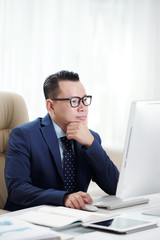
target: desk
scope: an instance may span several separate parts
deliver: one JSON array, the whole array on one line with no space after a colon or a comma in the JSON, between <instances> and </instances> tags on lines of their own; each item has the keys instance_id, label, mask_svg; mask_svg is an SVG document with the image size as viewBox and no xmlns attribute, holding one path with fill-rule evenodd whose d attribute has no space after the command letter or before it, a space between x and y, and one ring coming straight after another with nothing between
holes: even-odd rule
<instances>
[{"instance_id":1,"label":"desk","mask_svg":"<svg viewBox=\"0 0 160 240\"><path fill-rule=\"evenodd\" d=\"M147 215L143 215L142 212L143 210L154 207L160 207L160 194L154 194L156 195L147 196L150 200L148 204L145 204L126 208L115 210L110 211L103 209L99 209L98 212L105 214L106 214L106 216L110 217L121 214L128 216L128 215L136 218L138 217L143 220L154 220L156 219L159 224L159 227L142 231L137 232L129 234L123 234L123 235L106 232L99 230L101 231L93 230L95 229L84 228L80 226L79 227L69 228L59 232L70 235L73 235L75 240L101 240L105 239L114 240L136 240L143 239L147 240L151 240L151 239L155 240L159 240L160 238L160 217L156 217ZM29 211L29 209L25 209L23 210L7 213L8 216L16 216L21 213L24 212ZM34 207L34 209L38 209L38 207Z\"/></svg>"}]
</instances>

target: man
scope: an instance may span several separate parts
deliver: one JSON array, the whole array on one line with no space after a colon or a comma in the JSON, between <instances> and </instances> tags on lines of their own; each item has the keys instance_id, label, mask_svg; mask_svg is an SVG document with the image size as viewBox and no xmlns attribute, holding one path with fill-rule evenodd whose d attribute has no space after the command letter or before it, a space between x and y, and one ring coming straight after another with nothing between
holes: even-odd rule
<instances>
[{"instance_id":1,"label":"man","mask_svg":"<svg viewBox=\"0 0 160 240\"><path fill-rule=\"evenodd\" d=\"M62 71L48 77L44 83L44 93L46 100L46 105L48 113L43 119L39 118L34 121L22 125L13 129L10 135L7 154L6 156L5 177L8 190L8 198L6 204L5 209L10 210L16 210L43 204L54 205L63 205L67 207L79 209L84 209L86 204L92 204L92 197L86 192L91 179L97 183L107 194L115 194L119 174L117 169L101 146L101 140L98 134L88 129L87 122L88 110L92 97L87 95L83 86L79 80L78 74L66 71ZM70 159L70 169L64 164ZM67 148L63 141L63 137L67 142ZM69 154L68 159L66 159L66 154ZM70 150L67 149L70 143Z\"/></svg>"}]
</instances>

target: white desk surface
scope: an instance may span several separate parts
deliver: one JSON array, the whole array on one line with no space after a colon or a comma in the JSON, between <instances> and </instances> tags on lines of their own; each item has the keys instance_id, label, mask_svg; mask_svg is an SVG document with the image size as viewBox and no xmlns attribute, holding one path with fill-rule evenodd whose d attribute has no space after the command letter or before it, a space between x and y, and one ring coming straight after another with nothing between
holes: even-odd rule
<instances>
[{"instance_id":1,"label":"white desk surface","mask_svg":"<svg viewBox=\"0 0 160 240\"><path fill-rule=\"evenodd\" d=\"M111 211L103 209L99 209L98 212L106 214L106 217L111 217L116 215L123 214L124 216L128 216L141 219L144 220L156 220L157 223L158 221L158 227L133 233L127 234L117 234L99 230L98 231L94 229L81 227L82 226L71 228L66 229L59 232L66 234L71 235L73 236L75 240L104 240L102 239L108 240L106 239L113 240L120 240L124 239L129 240L137 240L142 239L149 240L153 239L154 240L160 240L160 217L151 216L142 214L142 211L148 209L156 207L160 207L160 194L156 194L149 196L145 197L150 199L149 203L131 207L124 208L116 210L111 210ZM7 213L8 216L16 216L21 213L24 212L29 211L29 209L25 209L23 210ZM34 207L34 209L38 209L38 207Z\"/></svg>"}]
</instances>

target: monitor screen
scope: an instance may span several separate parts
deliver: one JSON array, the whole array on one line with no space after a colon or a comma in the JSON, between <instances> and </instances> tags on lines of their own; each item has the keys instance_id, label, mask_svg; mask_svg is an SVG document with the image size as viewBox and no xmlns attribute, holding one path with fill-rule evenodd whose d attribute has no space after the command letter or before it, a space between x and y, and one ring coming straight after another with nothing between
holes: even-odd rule
<instances>
[{"instance_id":1,"label":"monitor screen","mask_svg":"<svg viewBox=\"0 0 160 240\"><path fill-rule=\"evenodd\" d=\"M156 193L160 193L160 101L136 101L132 103L129 120L122 162L119 180L117 188L116 195L121 198L127 198L140 196L152 194Z\"/></svg>"}]
</instances>

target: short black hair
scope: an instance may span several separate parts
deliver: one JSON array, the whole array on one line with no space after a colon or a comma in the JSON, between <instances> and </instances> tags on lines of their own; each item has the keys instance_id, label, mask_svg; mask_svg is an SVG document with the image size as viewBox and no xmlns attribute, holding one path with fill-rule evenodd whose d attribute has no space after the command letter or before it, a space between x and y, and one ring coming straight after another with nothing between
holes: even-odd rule
<instances>
[{"instance_id":1,"label":"short black hair","mask_svg":"<svg viewBox=\"0 0 160 240\"><path fill-rule=\"evenodd\" d=\"M79 75L76 73L63 70L59 72L58 72L47 77L43 85L43 89L45 98L47 100L49 98L56 98L59 92L59 81L63 81L67 80L72 81L79 81Z\"/></svg>"}]
</instances>

